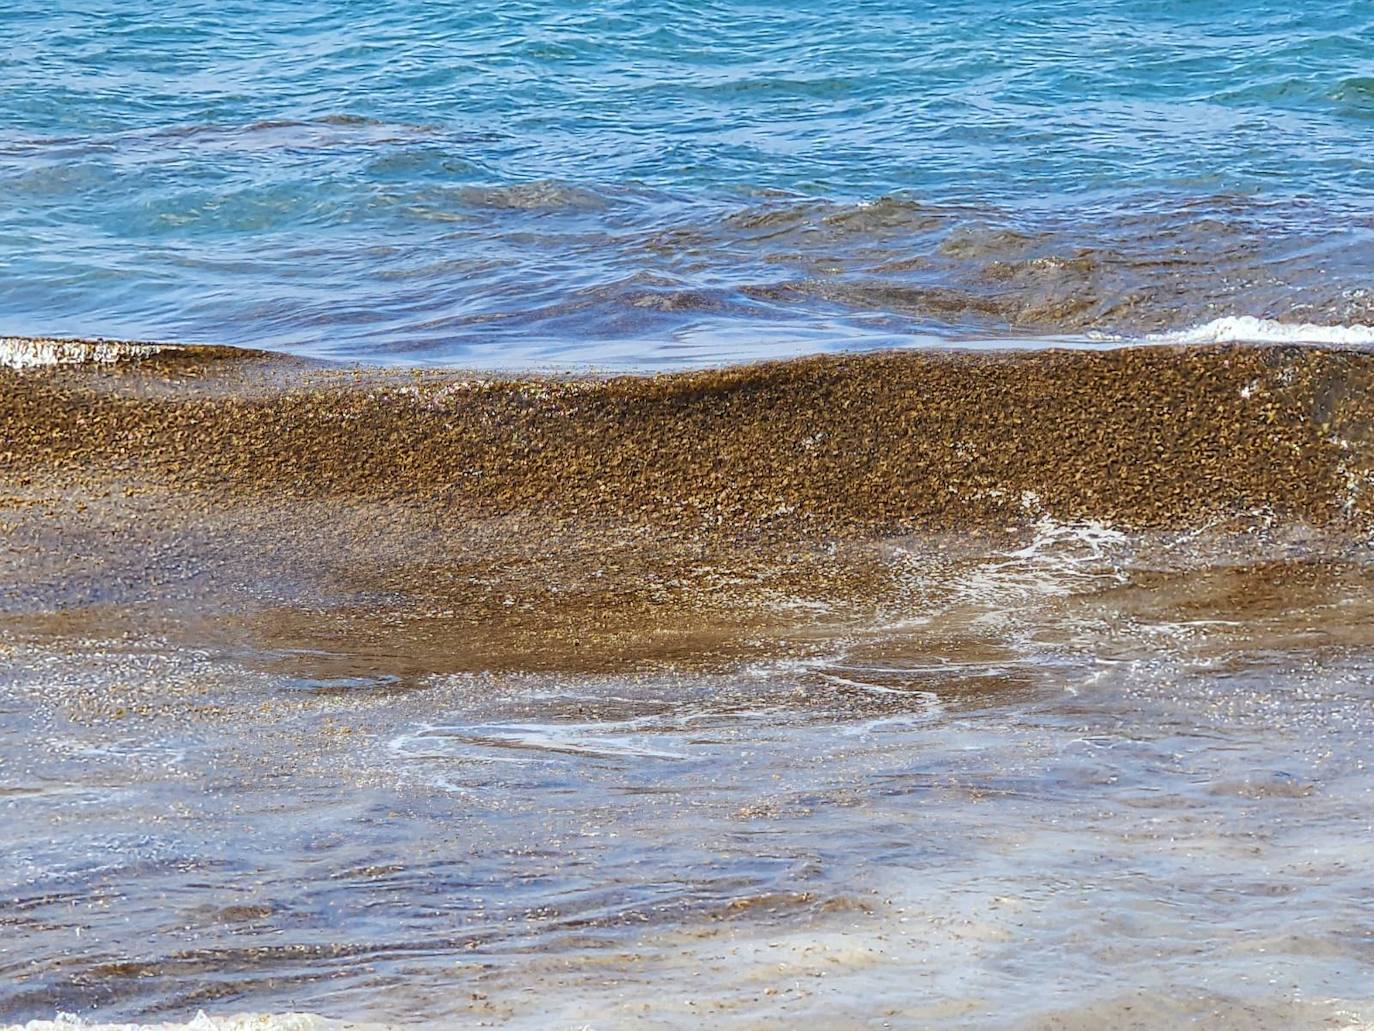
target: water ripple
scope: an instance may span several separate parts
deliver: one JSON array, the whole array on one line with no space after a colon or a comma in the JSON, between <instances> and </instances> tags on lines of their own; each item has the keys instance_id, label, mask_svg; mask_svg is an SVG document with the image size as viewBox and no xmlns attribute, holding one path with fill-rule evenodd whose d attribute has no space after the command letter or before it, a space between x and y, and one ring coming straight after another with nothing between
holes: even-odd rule
<instances>
[{"instance_id":1,"label":"water ripple","mask_svg":"<svg viewBox=\"0 0 1374 1031\"><path fill-rule=\"evenodd\" d=\"M66 1L0 12L0 27L15 54L0 102L0 327L6 332L195 339L268 346L337 357L505 365L584 363L667 365L941 339L1175 331L1216 318L1247 315L1335 325L1367 315L1350 295L1369 279L1374 193L1366 131L1374 104L1374 14L1353 0L1299 9L1231 0L1173 10L1140 0L1114 0L1087 11L1065 0L934 8L871 0L840 10L820 4L505 5L190 3L171 14L145 0L117 6ZM957 246L982 234L979 260L951 261ZM643 278L676 284L647 294L618 287Z\"/></svg>"}]
</instances>

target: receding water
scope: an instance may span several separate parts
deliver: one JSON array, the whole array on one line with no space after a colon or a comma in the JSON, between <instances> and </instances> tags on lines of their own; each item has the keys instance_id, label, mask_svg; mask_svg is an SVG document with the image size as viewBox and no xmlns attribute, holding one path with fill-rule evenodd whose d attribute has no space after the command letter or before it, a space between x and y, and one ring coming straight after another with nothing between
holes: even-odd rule
<instances>
[{"instance_id":1,"label":"receding water","mask_svg":"<svg viewBox=\"0 0 1374 1031\"><path fill-rule=\"evenodd\" d=\"M1357 0L1321 4L1102 2L963 3L499 4L230 2L165 4L61 1L0 10L6 73L0 104L0 334L79 335L249 344L334 357L504 366L697 364L829 349L992 339L1136 337L1240 315L1329 325L1371 323L1374 76L1374 13Z\"/></svg>"},{"instance_id":2,"label":"receding water","mask_svg":"<svg viewBox=\"0 0 1374 1031\"><path fill-rule=\"evenodd\" d=\"M98 606L55 623L15 611L7 619L0 696L5 943L0 948L0 1018L25 1019L67 1011L105 1019L189 1018L200 1007L220 1012L305 1010L358 1020L558 1027L711 1023L950 1027L1365 1027L1374 1017L1374 707L1374 571L1366 546L1280 533L1245 544L1194 533L1149 539L1047 520L1022 545L935 564L919 549L894 551L907 599L873 622L811 629L792 657L726 666L719 671L589 675L425 673L401 643L423 614L378 610L376 622L304 645L216 630L222 617L179 615L150 635Z\"/></svg>"}]
</instances>

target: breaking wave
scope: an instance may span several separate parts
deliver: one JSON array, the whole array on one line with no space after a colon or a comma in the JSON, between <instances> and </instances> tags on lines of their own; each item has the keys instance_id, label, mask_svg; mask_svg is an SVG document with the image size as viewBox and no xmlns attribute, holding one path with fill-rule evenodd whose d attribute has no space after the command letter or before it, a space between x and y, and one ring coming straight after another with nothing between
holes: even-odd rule
<instances>
[{"instance_id":1,"label":"breaking wave","mask_svg":"<svg viewBox=\"0 0 1374 1031\"><path fill-rule=\"evenodd\" d=\"M108 364L155 355L169 349L172 345L96 340L67 340L38 338L0 337L0 366L17 369L76 364Z\"/></svg>"},{"instance_id":2,"label":"breaking wave","mask_svg":"<svg viewBox=\"0 0 1374 1031\"><path fill-rule=\"evenodd\" d=\"M1216 345L985 353L912 351L819 358L655 377L483 379L437 372L423 376L379 370L345 384L336 374L278 361L279 383L244 395L207 373L155 400L110 396L108 386L11 372L5 391L9 411L0 470L120 468L135 447L144 473L254 496L401 498L479 517L541 511L573 519L712 528L737 534L900 533L913 528L1025 525L1047 515L1066 525L1192 525L1200 519L1267 511L1321 524L1367 514L1374 365L1368 355L1343 350Z\"/></svg>"},{"instance_id":3,"label":"breaking wave","mask_svg":"<svg viewBox=\"0 0 1374 1031\"><path fill-rule=\"evenodd\" d=\"M1181 331L1151 335L1150 342L1186 345L1225 343L1287 343L1358 347L1374 345L1374 325L1363 324L1343 325L1327 325L1308 323L1293 323L1251 316L1230 316L1212 320L1202 325Z\"/></svg>"}]
</instances>

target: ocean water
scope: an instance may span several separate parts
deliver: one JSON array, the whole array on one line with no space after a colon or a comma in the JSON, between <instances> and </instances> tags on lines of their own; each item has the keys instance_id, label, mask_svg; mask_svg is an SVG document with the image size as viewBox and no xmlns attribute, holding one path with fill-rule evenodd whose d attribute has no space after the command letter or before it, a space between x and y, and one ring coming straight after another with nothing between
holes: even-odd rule
<instances>
[{"instance_id":1,"label":"ocean water","mask_svg":"<svg viewBox=\"0 0 1374 1031\"><path fill-rule=\"evenodd\" d=\"M0 1025L12 1031L380 1031L387 1028L658 1028L1374 1030L1374 358L1288 349L862 359L662 380L486 380L463 371L338 369L114 342L224 342L350 362L514 369L664 369L868 347L1074 347L1260 341L1374 347L1374 5L1181 0L547 4L21 0L0 6L0 996Z\"/></svg>"},{"instance_id":2,"label":"ocean water","mask_svg":"<svg viewBox=\"0 0 1374 1031\"><path fill-rule=\"evenodd\" d=\"M229 342L346 359L513 366L698 364L832 349L950 342L1130 341L1241 316L1328 327L1374 323L1374 12L1368 4L1134 0L935 3L534 3L102 2L61 1L0 9L0 333ZM1239 336L1295 335L1265 322Z\"/></svg>"}]
</instances>

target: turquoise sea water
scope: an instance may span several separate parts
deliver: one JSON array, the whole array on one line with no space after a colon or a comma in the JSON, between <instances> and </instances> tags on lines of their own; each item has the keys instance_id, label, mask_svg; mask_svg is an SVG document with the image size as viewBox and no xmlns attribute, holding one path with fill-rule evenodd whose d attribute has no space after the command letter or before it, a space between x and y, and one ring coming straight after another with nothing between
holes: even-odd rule
<instances>
[{"instance_id":1,"label":"turquoise sea water","mask_svg":"<svg viewBox=\"0 0 1374 1031\"><path fill-rule=\"evenodd\" d=\"M528 3L58 2L0 9L0 332L222 341L357 358L496 364L586 363L663 365L916 341L1143 335L1239 314L1336 325L1374 318L1374 7L1356 0L1301 5L1266 0L908 3Z\"/></svg>"}]
</instances>

